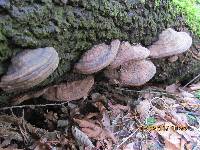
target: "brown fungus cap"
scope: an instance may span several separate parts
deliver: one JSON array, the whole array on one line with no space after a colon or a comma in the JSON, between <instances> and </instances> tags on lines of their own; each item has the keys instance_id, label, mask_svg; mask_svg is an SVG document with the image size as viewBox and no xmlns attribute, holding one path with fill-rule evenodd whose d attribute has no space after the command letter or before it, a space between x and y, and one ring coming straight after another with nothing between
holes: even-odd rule
<instances>
[{"instance_id":1,"label":"brown fungus cap","mask_svg":"<svg viewBox=\"0 0 200 150\"><path fill-rule=\"evenodd\" d=\"M64 83L57 85L52 86L47 89L43 95L44 98L50 101L66 101L77 100L86 96L87 96L92 87L94 83L94 79L93 76L90 76L82 80L73 81L73 82Z\"/></svg>"},{"instance_id":2,"label":"brown fungus cap","mask_svg":"<svg viewBox=\"0 0 200 150\"><path fill-rule=\"evenodd\" d=\"M148 60L141 60L137 61L131 61L122 65L120 72L120 81L122 85L139 86L144 84L150 80L155 74L156 72L156 68L152 62Z\"/></svg>"},{"instance_id":3,"label":"brown fungus cap","mask_svg":"<svg viewBox=\"0 0 200 150\"><path fill-rule=\"evenodd\" d=\"M18 54L10 61L13 63L9 66L7 74L2 77L1 80L0 86L3 90L8 91L16 91L30 88L40 83L46 79L49 75L53 73L56 68L58 67L59 61L58 53L56 51L53 47L48 47L44 48L40 48L32 50L26 50Z\"/></svg>"},{"instance_id":4,"label":"brown fungus cap","mask_svg":"<svg viewBox=\"0 0 200 150\"><path fill-rule=\"evenodd\" d=\"M159 35L159 40L154 43L149 47L150 53L150 57L155 58L160 58L174 55L182 53L186 51L191 47L192 43L192 38L185 32L178 32L172 29L173 28L169 28L165 30Z\"/></svg>"},{"instance_id":5,"label":"brown fungus cap","mask_svg":"<svg viewBox=\"0 0 200 150\"><path fill-rule=\"evenodd\" d=\"M142 46L138 44L134 46L130 46L132 45L128 42L122 42L119 49L118 53L115 59L114 60L109 66L110 69L113 69L118 67L126 62L130 61L131 60L141 60L147 58L149 56L150 52L147 48L143 47Z\"/></svg>"},{"instance_id":6,"label":"brown fungus cap","mask_svg":"<svg viewBox=\"0 0 200 150\"><path fill-rule=\"evenodd\" d=\"M75 71L76 69L79 73L86 74L91 74L97 72L101 70L107 66L113 61L116 56L120 45L120 41L118 40L113 40L110 45L107 45L104 43L97 45L93 46L90 50L86 52L75 66Z\"/></svg>"},{"instance_id":7,"label":"brown fungus cap","mask_svg":"<svg viewBox=\"0 0 200 150\"><path fill-rule=\"evenodd\" d=\"M122 67L118 68L112 69L107 69L104 71L104 75L108 78L111 84L118 84L122 86L139 86L144 84L150 80L155 74L156 72L156 68L152 62L148 60L144 60L134 61L132 60L120 66Z\"/></svg>"}]
</instances>

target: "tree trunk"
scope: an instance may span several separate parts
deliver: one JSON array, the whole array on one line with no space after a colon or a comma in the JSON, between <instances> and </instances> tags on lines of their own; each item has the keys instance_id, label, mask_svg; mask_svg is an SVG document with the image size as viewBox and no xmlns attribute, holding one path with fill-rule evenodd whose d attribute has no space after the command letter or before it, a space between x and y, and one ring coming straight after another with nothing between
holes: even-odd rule
<instances>
[{"instance_id":1,"label":"tree trunk","mask_svg":"<svg viewBox=\"0 0 200 150\"><path fill-rule=\"evenodd\" d=\"M148 47L153 41L157 40L158 34L166 28L171 27L178 29L182 28L183 22L176 12L170 1L166 0L162 0L162 2L152 2L152 0L148 0L144 3L137 0L69 0L0 0L0 75L5 74L10 63L10 59L18 52L28 48L35 48L52 46L58 51L60 59L60 63L58 68L51 76L37 87L41 87L61 81L72 69L75 62L79 59L81 55L95 44L103 42L109 42L113 39L127 40L131 43L140 43ZM182 79L190 77L197 73L200 64L197 60L187 56L186 53L183 64L181 59L174 63L168 63L165 59L153 61L157 66L157 75L151 82L172 82L177 79ZM6 100L8 96L12 96L13 94L8 94L2 91L0 94L0 101Z\"/></svg>"}]
</instances>

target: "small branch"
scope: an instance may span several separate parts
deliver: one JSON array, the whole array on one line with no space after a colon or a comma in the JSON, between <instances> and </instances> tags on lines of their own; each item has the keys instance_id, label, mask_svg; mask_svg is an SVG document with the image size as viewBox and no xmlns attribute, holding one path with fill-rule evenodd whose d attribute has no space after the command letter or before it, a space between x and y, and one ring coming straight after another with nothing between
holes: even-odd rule
<instances>
[{"instance_id":1,"label":"small branch","mask_svg":"<svg viewBox=\"0 0 200 150\"><path fill-rule=\"evenodd\" d=\"M136 130L126 138L122 140L124 141L120 143L117 147L118 150L119 148L120 147L130 138L138 131L138 129Z\"/></svg>"},{"instance_id":2,"label":"small branch","mask_svg":"<svg viewBox=\"0 0 200 150\"><path fill-rule=\"evenodd\" d=\"M62 102L64 103L59 103L45 104L31 105L27 105L13 106L0 108L0 111L5 110L11 109L10 110L18 108L23 108L30 107L28 108L41 107L55 106L61 106L66 104L69 102Z\"/></svg>"},{"instance_id":3,"label":"small branch","mask_svg":"<svg viewBox=\"0 0 200 150\"><path fill-rule=\"evenodd\" d=\"M138 91L140 90L135 90L123 88L116 87L115 89L118 90L129 92L142 93L146 93L159 94L167 96L170 96L174 98L177 97L175 94L169 93L164 90L152 89L142 90Z\"/></svg>"},{"instance_id":4,"label":"small branch","mask_svg":"<svg viewBox=\"0 0 200 150\"><path fill-rule=\"evenodd\" d=\"M34 127L34 126L29 123L28 123L24 120L22 119L24 118L18 118L14 116L5 115L1 115L0 118L0 120L4 122L11 123L13 125L15 125L19 127L20 125L20 127L25 126L23 127L24 129L20 131L26 131L25 135L26 134L30 133L28 134L33 135L34 135L39 138L44 137L48 139L50 138L55 139L57 138L60 133L59 131L48 132L47 130L39 128ZM25 133L21 133L22 136ZM27 134L26 137L28 137Z\"/></svg>"},{"instance_id":5,"label":"small branch","mask_svg":"<svg viewBox=\"0 0 200 150\"><path fill-rule=\"evenodd\" d=\"M186 87L193 82L200 77L200 74L198 74L198 75L185 85L182 87L185 88Z\"/></svg>"},{"instance_id":6,"label":"small branch","mask_svg":"<svg viewBox=\"0 0 200 150\"><path fill-rule=\"evenodd\" d=\"M10 140L15 139L13 140L21 141L22 143L23 139L23 138L21 134L20 134L16 131L10 128L11 129L3 128L5 127L0 127L0 137L2 137L6 139L6 138Z\"/></svg>"},{"instance_id":7,"label":"small branch","mask_svg":"<svg viewBox=\"0 0 200 150\"><path fill-rule=\"evenodd\" d=\"M155 94L153 93L158 94L158 93L169 94L167 93L163 90L163 91L155 89L150 89L152 90L148 89L150 90L134 90L125 88L121 88L117 87L115 89L129 92L143 93L150 93Z\"/></svg>"}]
</instances>

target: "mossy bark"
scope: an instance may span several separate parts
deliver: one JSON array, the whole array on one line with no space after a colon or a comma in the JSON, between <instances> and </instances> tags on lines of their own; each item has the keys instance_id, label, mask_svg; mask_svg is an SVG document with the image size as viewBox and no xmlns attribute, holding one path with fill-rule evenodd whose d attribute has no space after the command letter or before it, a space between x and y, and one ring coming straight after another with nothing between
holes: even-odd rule
<instances>
[{"instance_id":1,"label":"mossy bark","mask_svg":"<svg viewBox=\"0 0 200 150\"><path fill-rule=\"evenodd\" d=\"M166 0L162 0L162 2L148 0L145 2L141 2L138 0L129 0L125 1L117 0L37 0L0 0L0 76L6 73L11 58L18 52L28 48L34 48L52 46L58 51L60 59L60 63L58 68L49 78L38 86L41 87L61 81L72 69L75 62L79 59L81 55L95 44L103 42L109 43L112 39L128 40L131 43L141 43L145 46L148 46L157 39L159 33L166 28L171 27L178 29L181 27L183 22L176 12L170 1ZM160 81L167 80L167 82L171 82L179 78L185 77L186 73L184 67L189 68L189 75L193 75L196 73L199 63L195 61L193 65L190 60L184 64L178 63L171 64L160 62L156 62L158 67L158 72L153 81ZM0 94L1 101L7 99L8 95L11 95L2 91ZM168 74L165 76L159 73L163 73Z\"/></svg>"}]
</instances>

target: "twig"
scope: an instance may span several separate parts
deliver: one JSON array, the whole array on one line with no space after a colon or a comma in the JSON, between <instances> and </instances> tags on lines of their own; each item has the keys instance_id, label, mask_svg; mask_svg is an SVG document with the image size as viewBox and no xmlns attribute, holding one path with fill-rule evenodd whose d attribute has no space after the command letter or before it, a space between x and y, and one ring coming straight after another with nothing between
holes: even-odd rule
<instances>
[{"instance_id":1,"label":"twig","mask_svg":"<svg viewBox=\"0 0 200 150\"><path fill-rule=\"evenodd\" d=\"M5 115L1 115L0 118L0 120L4 122L11 123L13 125L15 125L19 127L20 125L20 127L24 126L23 128L25 128L27 133L28 133L32 136L39 138L43 137L44 139L44 137L48 139L57 139L55 138L59 137L60 133L59 131L55 130L52 132L50 132L44 129L35 127L29 123L24 120L23 122L23 118L18 118L14 116ZM24 130L21 128L20 130L23 131L22 134L23 136L28 137L28 135L25 135Z\"/></svg>"},{"instance_id":2,"label":"twig","mask_svg":"<svg viewBox=\"0 0 200 150\"><path fill-rule=\"evenodd\" d=\"M32 93L30 93L16 97L15 98L11 100L11 104L13 105L17 105L23 102L32 98L37 98L41 96L46 92L48 88L47 88L43 89L43 90Z\"/></svg>"},{"instance_id":3,"label":"twig","mask_svg":"<svg viewBox=\"0 0 200 150\"><path fill-rule=\"evenodd\" d=\"M200 116L200 114L195 112L185 111L187 110L182 110L178 109L177 112L178 113L187 113L187 114L196 116Z\"/></svg>"},{"instance_id":4,"label":"twig","mask_svg":"<svg viewBox=\"0 0 200 150\"><path fill-rule=\"evenodd\" d=\"M13 106L0 108L0 111L10 109L10 110L18 108L23 108L30 107L28 108L41 107L55 106L61 106L66 104L69 102L62 102L64 103L59 103L45 104L31 105L25 105Z\"/></svg>"},{"instance_id":5,"label":"twig","mask_svg":"<svg viewBox=\"0 0 200 150\"><path fill-rule=\"evenodd\" d=\"M118 90L130 92L142 93L146 93L159 94L166 95L177 96L171 93L168 93L164 90L153 89L149 90L151 89L147 90L142 90L138 91L140 90L135 90L123 88L116 87L115 89Z\"/></svg>"},{"instance_id":6,"label":"twig","mask_svg":"<svg viewBox=\"0 0 200 150\"><path fill-rule=\"evenodd\" d=\"M0 127L0 136L1 138L5 138L10 140L15 139L13 140L21 141L22 143L23 139L23 138L21 134L20 134L16 131L11 128L9 129L4 128L6 127Z\"/></svg>"},{"instance_id":7,"label":"twig","mask_svg":"<svg viewBox=\"0 0 200 150\"><path fill-rule=\"evenodd\" d=\"M134 90L125 88L115 87L115 89L124 91L131 92L144 93L150 92L151 93L156 93L165 92L163 91L156 92L154 88L154 92L152 88L152 91L150 90ZM165 94L167 94L166 92Z\"/></svg>"},{"instance_id":8,"label":"twig","mask_svg":"<svg viewBox=\"0 0 200 150\"><path fill-rule=\"evenodd\" d=\"M198 75L185 85L182 87L184 88L193 82L200 77L200 72Z\"/></svg>"},{"instance_id":9,"label":"twig","mask_svg":"<svg viewBox=\"0 0 200 150\"><path fill-rule=\"evenodd\" d=\"M124 141L120 143L117 147L118 150L119 148L120 147L130 138L138 131L138 129L136 130L126 138L123 140Z\"/></svg>"}]
</instances>

